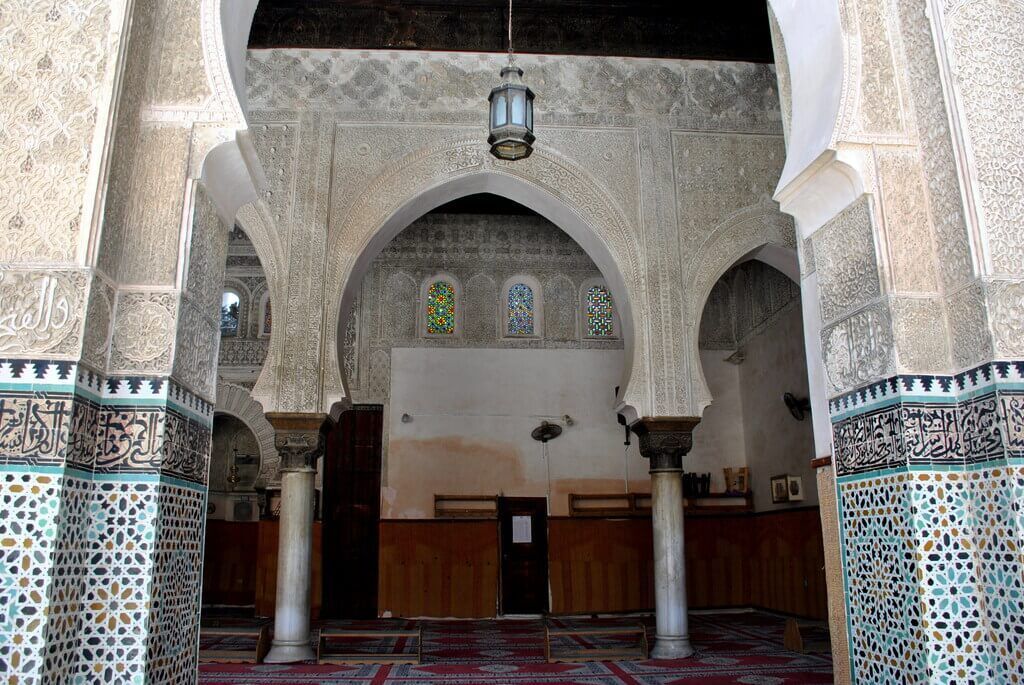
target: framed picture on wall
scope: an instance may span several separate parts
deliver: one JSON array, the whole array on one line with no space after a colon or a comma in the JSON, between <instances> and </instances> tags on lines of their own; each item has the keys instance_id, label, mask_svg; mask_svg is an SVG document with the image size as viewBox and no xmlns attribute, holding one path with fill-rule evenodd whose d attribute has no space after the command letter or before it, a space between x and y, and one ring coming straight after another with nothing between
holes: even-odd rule
<instances>
[{"instance_id":1,"label":"framed picture on wall","mask_svg":"<svg viewBox=\"0 0 1024 685\"><path fill-rule=\"evenodd\" d=\"M771 477L770 482L772 498L772 503L784 503L790 501L789 490L789 476L785 475Z\"/></svg>"},{"instance_id":2,"label":"framed picture on wall","mask_svg":"<svg viewBox=\"0 0 1024 685\"><path fill-rule=\"evenodd\" d=\"M804 495L801 476L790 476L787 476L788 501L804 501Z\"/></svg>"}]
</instances>

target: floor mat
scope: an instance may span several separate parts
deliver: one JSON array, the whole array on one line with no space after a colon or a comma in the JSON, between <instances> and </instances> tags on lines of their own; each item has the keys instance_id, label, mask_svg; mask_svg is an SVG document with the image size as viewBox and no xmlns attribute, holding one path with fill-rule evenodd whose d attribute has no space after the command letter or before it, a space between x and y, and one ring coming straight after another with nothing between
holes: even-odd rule
<instances>
[{"instance_id":1,"label":"floor mat","mask_svg":"<svg viewBox=\"0 0 1024 685\"><path fill-rule=\"evenodd\" d=\"M354 685L496 684L525 685L548 683L591 685L665 685L687 683L714 685L733 683L748 685L818 685L832 682L831 656L827 654L801 654L782 650L784 619L770 614L753 613L691 615L691 638L698 653L690 659L661 661L649 660L563 664L547 664L544 659L544 630L541 621L512 620L462 621L424 621L423 663L419 665L379 665L343 666L306 664L286 665L202 665L199 679L200 685L332 685L346 683ZM563 625L601 625L600 619L557 619ZM367 622L331 622L331 627L366 626ZM604 646L617 639L613 636L587 643ZM613 619L616 626L628 621Z\"/></svg>"}]
</instances>

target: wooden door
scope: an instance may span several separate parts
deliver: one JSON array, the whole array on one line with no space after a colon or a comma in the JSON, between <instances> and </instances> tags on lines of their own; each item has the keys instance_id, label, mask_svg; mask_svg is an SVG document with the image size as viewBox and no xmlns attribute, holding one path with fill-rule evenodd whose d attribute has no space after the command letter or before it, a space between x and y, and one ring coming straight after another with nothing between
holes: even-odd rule
<instances>
[{"instance_id":1,"label":"wooden door","mask_svg":"<svg viewBox=\"0 0 1024 685\"><path fill-rule=\"evenodd\" d=\"M502 557L501 572L501 613L506 614L537 614L546 613L548 608L547 501L543 498L500 498L499 503L500 540Z\"/></svg>"},{"instance_id":2,"label":"wooden door","mask_svg":"<svg viewBox=\"0 0 1024 685\"><path fill-rule=\"evenodd\" d=\"M325 455L323 493L323 618L373 618L377 617L380 479L383 408L379 405L357 405L341 415L337 424L328 436Z\"/></svg>"}]
</instances>

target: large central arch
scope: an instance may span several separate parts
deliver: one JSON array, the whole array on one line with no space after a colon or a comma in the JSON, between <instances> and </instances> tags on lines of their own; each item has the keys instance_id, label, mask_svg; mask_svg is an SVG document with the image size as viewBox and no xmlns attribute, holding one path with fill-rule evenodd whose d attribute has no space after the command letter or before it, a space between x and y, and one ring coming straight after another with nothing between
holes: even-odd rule
<instances>
[{"instance_id":1,"label":"large central arch","mask_svg":"<svg viewBox=\"0 0 1024 685\"><path fill-rule=\"evenodd\" d=\"M348 396L341 360L344 341L344 325L356 291L371 262L395 236L420 216L454 199L477 193L489 193L509 198L537 212L571 236L585 250L605 277L619 308L625 347L624 375L618 400L641 414L647 403L645 290L636 230L608 193L576 165L552 150L538 150L528 159L511 163L495 160L482 140L451 140L415 152L387 168L369 184L341 216L333 217L329 226L326 313L325 329L336 331L337 343L324 353L329 374L325 397L325 409Z\"/></svg>"}]
</instances>

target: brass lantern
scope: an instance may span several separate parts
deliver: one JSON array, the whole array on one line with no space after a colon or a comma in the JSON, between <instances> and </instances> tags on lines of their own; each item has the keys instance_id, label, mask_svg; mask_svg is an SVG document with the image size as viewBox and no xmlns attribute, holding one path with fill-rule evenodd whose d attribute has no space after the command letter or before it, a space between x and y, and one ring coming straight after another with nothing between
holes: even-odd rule
<instances>
[{"instance_id":1,"label":"brass lantern","mask_svg":"<svg viewBox=\"0 0 1024 685\"><path fill-rule=\"evenodd\" d=\"M516 160L528 157L532 151L532 145L535 140L533 132L533 107L534 93L521 82L523 71L511 62L500 71L502 83L491 91L488 99L490 103L489 135L488 140L493 155L503 160Z\"/></svg>"},{"instance_id":2,"label":"brass lantern","mask_svg":"<svg viewBox=\"0 0 1024 685\"><path fill-rule=\"evenodd\" d=\"M489 98L489 134L488 141L493 155L502 160L513 160L524 159L530 155L535 137L533 133L533 107L534 93L521 82L523 71L515 66L512 45L512 0L509 0L508 37L509 63L500 72L502 83L491 91Z\"/></svg>"}]
</instances>

